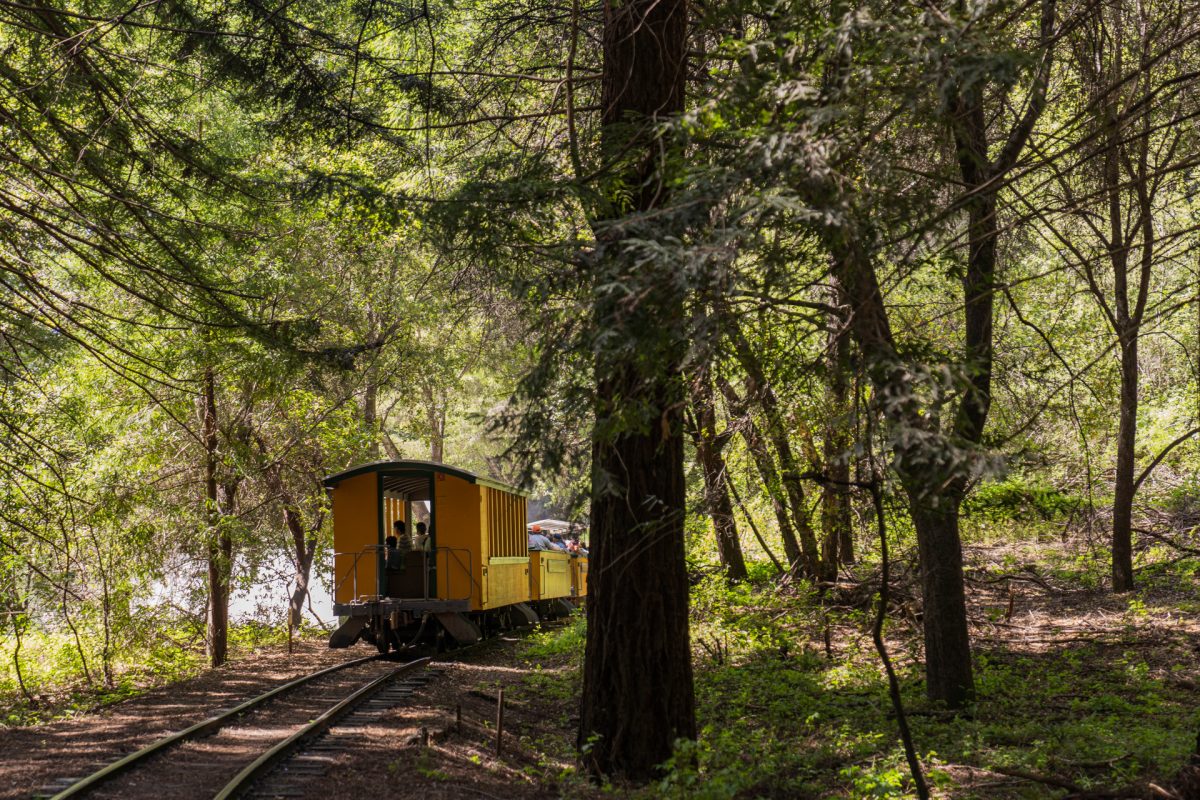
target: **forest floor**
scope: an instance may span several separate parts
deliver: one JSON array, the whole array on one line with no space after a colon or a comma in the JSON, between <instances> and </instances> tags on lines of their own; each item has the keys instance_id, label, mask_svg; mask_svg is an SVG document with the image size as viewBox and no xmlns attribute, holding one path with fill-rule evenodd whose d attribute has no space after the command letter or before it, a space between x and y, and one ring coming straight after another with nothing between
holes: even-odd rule
<instances>
[{"instance_id":1,"label":"forest floor","mask_svg":"<svg viewBox=\"0 0 1200 800\"><path fill-rule=\"evenodd\" d=\"M393 709L361 732L359 745L306 787L313 800L362 797L427 798L673 797L678 798L865 798L912 796L907 771L869 626L878 572L862 564L838 586L819 595L799 586L780 592L773 580L731 588L715 578L695 587L693 607L699 741L681 751L660 782L641 788L590 785L576 770L574 741L584 635L582 620L500 640L453 663L404 707ZM968 588L978 697L966 713L953 716L923 699L918 609L910 556L900 556L887 642L897 664L915 742L936 797L960 799L1160 797L1150 784L1176 789L1182 798L1200 798L1200 782L1185 788L1179 779L1200 732L1200 560L1159 554L1140 569L1138 591L1117 597L1102 590L1103 558L1079 543L1027 542L967 546ZM20 797L81 765L120 754L277 682L351 655L305 641L293 657L278 646L92 713L29 727L0 729L0 800ZM501 755L495 754L495 712L499 689L505 690L505 733Z\"/></svg>"},{"instance_id":2,"label":"forest floor","mask_svg":"<svg viewBox=\"0 0 1200 800\"><path fill-rule=\"evenodd\" d=\"M887 640L898 667L913 737L936 797L960 798L1161 797L1151 785L1179 787L1179 773L1197 747L1200 715L1200 560L1158 553L1138 571L1139 590L1117 597L1101 588L1108 564L1100 547L1049 540L968 545L965 551L977 697L966 713L953 716L924 699L918 595L913 556L900 558ZM696 766L677 770L669 779L679 797L910 797L908 774L880 664L870 639L870 610L879 576L869 564L855 569L862 582L848 581L819 597L798 591L790 598L713 586L699 592L694 637L702 650L696 672L702 739ZM1200 783L1179 796L1200 799Z\"/></svg>"}]
</instances>

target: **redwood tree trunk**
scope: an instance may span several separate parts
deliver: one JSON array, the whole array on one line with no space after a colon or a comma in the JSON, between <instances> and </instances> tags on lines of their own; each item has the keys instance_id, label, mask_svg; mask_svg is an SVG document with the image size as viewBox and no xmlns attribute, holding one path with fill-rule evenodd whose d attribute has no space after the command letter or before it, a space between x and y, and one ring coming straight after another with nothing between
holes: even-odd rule
<instances>
[{"instance_id":1,"label":"redwood tree trunk","mask_svg":"<svg viewBox=\"0 0 1200 800\"><path fill-rule=\"evenodd\" d=\"M602 342L595 355L596 390L591 513L591 569L587 609L588 626L578 742L590 772L647 780L672 753L676 739L696 737L688 613L688 587L684 556L683 386L680 368L686 344L683 338L684 298L678 275L656 263L640 263L622 256L620 225L600 224L595 264L594 319ZM609 196L632 196L629 204L602 212L610 222L661 204L664 188L658 180L662 142L654 137L653 120L682 110L685 74L687 5L683 0L606 0L604 8L602 95L603 146L608 157L616 160L624 189Z\"/></svg>"},{"instance_id":2,"label":"redwood tree trunk","mask_svg":"<svg viewBox=\"0 0 1200 800\"><path fill-rule=\"evenodd\" d=\"M620 434L613 442L596 441L593 451L595 482L608 488L594 492L591 507L591 564L587 610L588 625L579 742L590 770L596 773L619 774L635 779L653 777L656 767L671 756L675 739L695 737L693 685L688 625L688 586L684 556L683 510L685 501L682 436L675 418L667 437L656 427L645 432ZM601 397L615 397L632 388L618 378L601 382Z\"/></svg>"}]
</instances>

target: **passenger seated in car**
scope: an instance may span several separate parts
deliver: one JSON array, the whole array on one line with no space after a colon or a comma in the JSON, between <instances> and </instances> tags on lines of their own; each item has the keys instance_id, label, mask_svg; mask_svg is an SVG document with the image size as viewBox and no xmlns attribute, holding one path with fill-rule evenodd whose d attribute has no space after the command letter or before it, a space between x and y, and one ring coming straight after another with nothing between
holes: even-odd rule
<instances>
[{"instance_id":1,"label":"passenger seated in car","mask_svg":"<svg viewBox=\"0 0 1200 800\"><path fill-rule=\"evenodd\" d=\"M395 538L398 540L397 547L401 552L406 553L413 549L411 536L407 532L404 520L395 520L394 527Z\"/></svg>"},{"instance_id":2,"label":"passenger seated in car","mask_svg":"<svg viewBox=\"0 0 1200 800\"><path fill-rule=\"evenodd\" d=\"M573 537L567 544L567 549L570 554L580 556L587 557L588 553L587 549L582 545L578 537Z\"/></svg>"},{"instance_id":3,"label":"passenger seated in car","mask_svg":"<svg viewBox=\"0 0 1200 800\"><path fill-rule=\"evenodd\" d=\"M398 541L396 536L388 536L385 541L386 546L385 551L385 568L389 570L403 570L405 567L405 556L403 551L399 550L397 545Z\"/></svg>"},{"instance_id":4,"label":"passenger seated in car","mask_svg":"<svg viewBox=\"0 0 1200 800\"><path fill-rule=\"evenodd\" d=\"M555 549L550 540L541 531L540 525L534 525L530 530L528 536L528 549L533 550L550 551Z\"/></svg>"},{"instance_id":5,"label":"passenger seated in car","mask_svg":"<svg viewBox=\"0 0 1200 800\"><path fill-rule=\"evenodd\" d=\"M431 543L426 524L420 521L415 524L416 535L413 538L413 549L417 551L429 552L431 548Z\"/></svg>"},{"instance_id":6,"label":"passenger seated in car","mask_svg":"<svg viewBox=\"0 0 1200 800\"><path fill-rule=\"evenodd\" d=\"M555 533L550 536L551 547L556 550L563 552L567 552L568 548L565 540L563 534L559 533Z\"/></svg>"}]
</instances>

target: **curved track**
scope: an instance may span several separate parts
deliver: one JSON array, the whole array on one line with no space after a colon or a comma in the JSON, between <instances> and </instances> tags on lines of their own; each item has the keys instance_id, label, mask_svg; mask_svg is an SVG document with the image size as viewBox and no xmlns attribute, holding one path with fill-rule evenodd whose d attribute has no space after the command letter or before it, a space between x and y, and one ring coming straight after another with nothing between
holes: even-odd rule
<instances>
[{"instance_id":1,"label":"curved track","mask_svg":"<svg viewBox=\"0 0 1200 800\"><path fill-rule=\"evenodd\" d=\"M425 665L430 659L420 659L387 671L359 689L360 681L353 681L352 688L358 689L346 697L346 679L335 674L381 661L384 657L375 655L349 661L325 668L275 687L228 710L156 741L124 757L77 781L51 796L51 800L65 800L86 795L105 794L114 781L119 783L136 770L151 764L169 764L174 762L159 757L172 753L177 757L180 746L237 726L243 716L265 715L270 717L270 707L263 708L270 700L278 701L271 706L281 706L298 689L333 682L334 686L325 688L325 693L341 699L312 722L303 726L301 731L270 748L270 752L286 753L288 749L280 747L287 742L297 742L306 737L300 734L306 729L311 736L314 729L321 722L326 727L389 680L401 673ZM306 722L314 717L312 704L327 700L318 694L308 706L292 710L291 714ZM287 720L273 720L268 723L277 727L288 724ZM124 796L119 789L116 796Z\"/></svg>"}]
</instances>

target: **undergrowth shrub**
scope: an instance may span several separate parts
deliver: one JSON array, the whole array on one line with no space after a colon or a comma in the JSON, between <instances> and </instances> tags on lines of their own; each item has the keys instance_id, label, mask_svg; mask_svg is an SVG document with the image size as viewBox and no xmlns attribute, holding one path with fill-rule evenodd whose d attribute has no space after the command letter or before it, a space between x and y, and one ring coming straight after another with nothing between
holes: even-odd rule
<instances>
[{"instance_id":1,"label":"undergrowth shrub","mask_svg":"<svg viewBox=\"0 0 1200 800\"><path fill-rule=\"evenodd\" d=\"M1020 477L1011 476L1001 481L983 483L970 494L964 503L963 510L969 516L990 521L1051 521L1063 518L1080 507L1082 499L1074 495L1067 494L1052 486Z\"/></svg>"}]
</instances>

